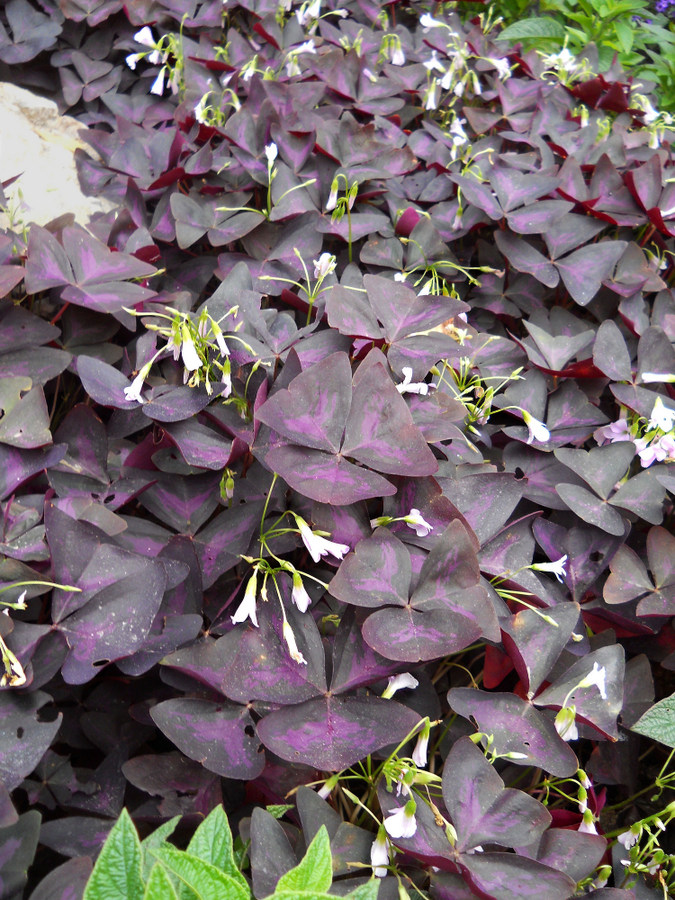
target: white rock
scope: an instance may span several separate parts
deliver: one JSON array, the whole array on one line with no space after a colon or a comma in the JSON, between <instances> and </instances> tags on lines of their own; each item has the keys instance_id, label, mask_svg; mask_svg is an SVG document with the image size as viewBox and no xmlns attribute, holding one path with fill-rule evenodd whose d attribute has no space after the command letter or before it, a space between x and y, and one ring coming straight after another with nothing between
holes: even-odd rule
<instances>
[{"instance_id":1,"label":"white rock","mask_svg":"<svg viewBox=\"0 0 675 900\"><path fill-rule=\"evenodd\" d=\"M79 224L86 226L90 218L97 212L109 212L116 205L102 197L88 197L83 194L78 181L73 151L80 148L91 155L92 151L77 135L83 126L72 117L59 115L56 103L9 83L0 83L0 180L4 182L16 175L21 176L4 191L8 201L8 209L0 210L0 228L13 227L17 230L33 221L41 225L68 213L72 213Z\"/></svg>"}]
</instances>

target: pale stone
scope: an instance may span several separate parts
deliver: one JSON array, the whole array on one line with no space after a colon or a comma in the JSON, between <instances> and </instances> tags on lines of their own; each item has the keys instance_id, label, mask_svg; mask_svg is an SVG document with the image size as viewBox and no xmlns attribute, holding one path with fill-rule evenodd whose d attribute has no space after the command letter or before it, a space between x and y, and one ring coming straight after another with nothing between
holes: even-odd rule
<instances>
[{"instance_id":1,"label":"pale stone","mask_svg":"<svg viewBox=\"0 0 675 900\"><path fill-rule=\"evenodd\" d=\"M72 117L59 115L56 103L9 83L0 83L0 181L4 182L16 175L21 176L4 191L9 204L0 211L0 228L12 227L17 230L33 222L42 225L67 213L72 213L79 224L86 226L94 213L111 211L116 205L102 197L88 197L83 194L78 181L73 151L80 148L91 155L93 150L77 136L84 126Z\"/></svg>"}]
</instances>

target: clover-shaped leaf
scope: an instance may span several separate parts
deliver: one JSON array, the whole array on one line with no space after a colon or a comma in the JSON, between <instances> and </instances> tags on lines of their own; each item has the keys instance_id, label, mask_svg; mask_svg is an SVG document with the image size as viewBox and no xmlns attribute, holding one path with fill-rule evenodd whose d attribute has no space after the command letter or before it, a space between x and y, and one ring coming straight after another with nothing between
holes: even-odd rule
<instances>
[{"instance_id":1,"label":"clover-shaped leaf","mask_svg":"<svg viewBox=\"0 0 675 900\"><path fill-rule=\"evenodd\" d=\"M675 614L675 538L664 528L657 526L650 529L647 538L647 559L653 574L653 582L649 576L647 568L636 552L624 544L618 548L610 563L610 574L603 588L603 595L606 602L612 604L622 603L641 597L637 606L637 614L648 616L667 616Z\"/></svg>"}]
</instances>

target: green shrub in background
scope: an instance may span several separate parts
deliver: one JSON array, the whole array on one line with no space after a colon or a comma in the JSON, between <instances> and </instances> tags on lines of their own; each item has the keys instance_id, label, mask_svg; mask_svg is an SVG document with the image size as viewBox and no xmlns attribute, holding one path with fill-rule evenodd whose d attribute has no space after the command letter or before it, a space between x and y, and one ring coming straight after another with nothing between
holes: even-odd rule
<instances>
[{"instance_id":1,"label":"green shrub in background","mask_svg":"<svg viewBox=\"0 0 675 900\"><path fill-rule=\"evenodd\" d=\"M644 0L525 0L493 0L488 7L491 22L496 23L500 18L502 30L497 39L512 45L520 41L526 50L537 49L548 55L568 52L572 57L577 56L591 43L597 47L597 73L607 72L616 58L632 77L633 82L653 82L661 110L675 112L675 22L671 16L675 9L672 0L657 0L655 6ZM470 16L475 14L475 4L471 4Z\"/></svg>"},{"instance_id":2,"label":"green shrub in background","mask_svg":"<svg viewBox=\"0 0 675 900\"><path fill-rule=\"evenodd\" d=\"M167 841L181 817L171 819L142 841L127 811L123 810L105 842L85 889L84 900L251 900L251 890L240 870L247 854L235 852L228 820L222 807L216 807L197 828L186 850L179 850ZM304 857L296 867L282 875L273 894L274 900L329 900L334 896L327 893L332 883L332 860L327 827L322 826L310 844ZM376 900L380 882L372 879L346 895L351 900Z\"/></svg>"}]
</instances>

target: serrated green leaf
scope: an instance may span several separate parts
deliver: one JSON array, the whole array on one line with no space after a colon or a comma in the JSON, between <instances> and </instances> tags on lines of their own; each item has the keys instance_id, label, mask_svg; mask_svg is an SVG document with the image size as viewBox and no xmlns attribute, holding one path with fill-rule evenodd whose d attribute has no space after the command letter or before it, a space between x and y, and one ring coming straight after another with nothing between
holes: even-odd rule
<instances>
[{"instance_id":1,"label":"serrated green leaf","mask_svg":"<svg viewBox=\"0 0 675 900\"><path fill-rule=\"evenodd\" d=\"M345 900L377 900L380 884L380 880L376 878L373 878L345 896Z\"/></svg>"},{"instance_id":2,"label":"serrated green leaf","mask_svg":"<svg viewBox=\"0 0 675 900\"><path fill-rule=\"evenodd\" d=\"M250 891L232 878L209 863L187 852L178 850L169 844L151 851L153 855L172 873L179 879L183 886L190 889L196 900L250 900Z\"/></svg>"},{"instance_id":3,"label":"serrated green leaf","mask_svg":"<svg viewBox=\"0 0 675 900\"><path fill-rule=\"evenodd\" d=\"M272 804L266 806L266 810L276 819L282 818L285 813L294 808L294 804Z\"/></svg>"},{"instance_id":4,"label":"serrated green leaf","mask_svg":"<svg viewBox=\"0 0 675 900\"><path fill-rule=\"evenodd\" d=\"M162 846L172 834L180 820L181 816L176 816L161 825L140 843L143 851L142 870L143 881L147 881L155 864L154 860L150 855L148 851L154 848Z\"/></svg>"},{"instance_id":5,"label":"serrated green leaf","mask_svg":"<svg viewBox=\"0 0 675 900\"><path fill-rule=\"evenodd\" d=\"M323 892L328 890L332 882L332 858L330 846L330 841L326 827L323 824L310 844L304 857L297 866L284 874L277 883L277 892L282 891L312 891Z\"/></svg>"},{"instance_id":6,"label":"serrated green leaf","mask_svg":"<svg viewBox=\"0 0 675 900\"><path fill-rule=\"evenodd\" d=\"M135 827L127 811L123 809L121 814L110 833L100 853L84 891L83 900L142 900L144 893L144 887L141 875L142 850L140 841Z\"/></svg>"},{"instance_id":7,"label":"serrated green leaf","mask_svg":"<svg viewBox=\"0 0 675 900\"><path fill-rule=\"evenodd\" d=\"M652 707L632 726L631 730L640 734L658 741L675 750L675 693L658 702Z\"/></svg>"},{"instance_id":8,"label":"serrated green leaf","mask_svg":"<svg viewBox=\"0 0 675 900\"><path fill-rule=\"evenodd\" d=\"M213 865L230 876L248 891L248 884L236 865L234 857L232 835L227 816L221 806L213 809L196 830L187 848L187 852Z\"/></svg>"},{"instance_id":9,"label":"serrated green leaf","mask_svg":"<svg viewBox=\"0 0 675 900\"><path fill-rule=\"evenodd\" d=\"M498 40L514 40L531 38L535 39L548 38L563 41L566 34L565 27L557 21L549 17L533 17L511 24L498 35Z\"/></svg>"},{"instance_id":10,"label":"serrated green leaf","mask_svg":"<svg viewBox=\"0 0 675 900\"><path fill-rule=\"evenodd\" d=\"M155 863L152 868L147 882L144 895L143 900L178 900L177 896L170 879L163 867L159 863Z\"/></svg>"}]
</instances>

